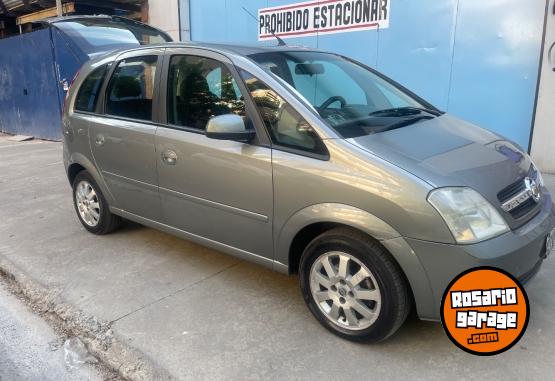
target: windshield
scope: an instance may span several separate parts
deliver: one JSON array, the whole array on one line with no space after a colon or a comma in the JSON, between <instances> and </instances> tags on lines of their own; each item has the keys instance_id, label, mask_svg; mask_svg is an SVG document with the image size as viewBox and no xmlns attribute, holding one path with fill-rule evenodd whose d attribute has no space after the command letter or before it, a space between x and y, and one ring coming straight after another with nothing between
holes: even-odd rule
<instances>
[{"instance_id":1,"label":"windshield","mask_svg":"<svg viewBox=\"0 0 555 381\"><path fill-rule=\"evenodd\" d=\"M326 53L300 51L302 52L276 52L256 54L249 56L265 69L278 76L293 87L310 102L325 121L344 138L351 138L403 127L441 115L438 111L415 99L387 81L366 68L342 57Z\"/></svg>"},{"instance_id":2,"label":"windshield","mask_svg":"<svg viewBox=\"0 0 555 381\"><path fill-rule=\"evenodd\" d=\"M149 26L122 19L94 18L89 18L85 19L75 19L56 22L55 25L64 32L78 44L87 54L129 46L134 46L157 43L170 42L171 40L167 35Z\"/></svg>"}]
</instances>

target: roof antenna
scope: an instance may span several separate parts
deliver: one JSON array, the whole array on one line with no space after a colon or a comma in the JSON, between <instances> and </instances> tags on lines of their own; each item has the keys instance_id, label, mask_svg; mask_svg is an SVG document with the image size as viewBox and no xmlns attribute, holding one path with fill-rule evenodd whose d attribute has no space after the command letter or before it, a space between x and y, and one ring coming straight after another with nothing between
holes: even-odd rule
<instances>
[{"instance_id":1,"label":"roof antenna","mask_svg":"<svg viewBox=\"0 0 555 381\"><path fill-rule=\"evenodd\" d=\"M278 41L278 46L287 46L285 42L278 36L272 31L271 32L272 36ZM256 16L255 16L243 6L242 9L253 18L256 21L257 25L259 21L258 20Z\"/></svg>"}]
</instances>

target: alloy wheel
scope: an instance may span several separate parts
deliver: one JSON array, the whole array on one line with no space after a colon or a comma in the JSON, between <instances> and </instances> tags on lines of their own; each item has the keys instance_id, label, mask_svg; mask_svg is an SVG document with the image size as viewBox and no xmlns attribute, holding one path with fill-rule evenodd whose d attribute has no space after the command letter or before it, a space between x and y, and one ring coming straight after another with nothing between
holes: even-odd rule
<instances>
[{"instance_id":1,"label":"alloy wheel","mask_svg":"<svg viewBox=\"0 0 555 381\"><path fill-rule=\"evenodd\" d=\"M322 313L334 324L342 328L352 330L362 330L371 326L378 318L382 302L382 296L377 282L371 271L358 259L347 253L334 251L323 254L314 261L310 271L310 286L312 297Z\"/></svg>"},{"instance_id":2,"label":"alloy wheel","mask_svg":"<svg viewBox=\"0 0 555 381\"><path fill-rule=\"evenodd\" d=\"M92 185L87 181L84 180L79 182L76 188L75 195L77 206L77 208L81 218L88 226L93 227L97 226L100 219L100 205L98 197Z\"/></svg>"}]
</instances>

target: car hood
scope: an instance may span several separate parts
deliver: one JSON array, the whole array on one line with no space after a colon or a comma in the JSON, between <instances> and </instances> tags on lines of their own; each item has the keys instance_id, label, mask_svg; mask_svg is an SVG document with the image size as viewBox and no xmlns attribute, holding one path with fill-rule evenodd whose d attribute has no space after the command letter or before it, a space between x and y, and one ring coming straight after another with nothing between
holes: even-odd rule
<instances>
[{"instance_id":1,"label":"car hood","mask_svg":"<svg viewBox=\"0 0 555 381\"><path fill-rule=\"evenodd\" d=\"M445 114L439 117L398 129L376 134L347 139L351 143L411 173L435 187L454 186L469 186L480 193L500 210L499 192L523 179L530 172L532 164L529 157L520 148L495 134L449 115Z\"/></svg>"}]
</instances>

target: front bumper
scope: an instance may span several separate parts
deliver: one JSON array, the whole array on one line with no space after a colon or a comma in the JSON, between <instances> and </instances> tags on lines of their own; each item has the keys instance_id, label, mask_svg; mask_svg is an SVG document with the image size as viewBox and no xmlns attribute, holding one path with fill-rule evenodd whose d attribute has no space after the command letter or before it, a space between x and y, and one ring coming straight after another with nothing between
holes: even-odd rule
<instances>
[{"instance_id":1,"label":"front bumper","mask_svg":"<svg viewBox=\"0 0 555 381\"><path fill-rule=\"evenodd\" d=\"M541 211L530 221L526 225L495 238L475 244L467 245L444 244L405 238L406 242L413 250L421 264L427 276L431 292L429 296L433 300L419 300L415 294L415 299L419 315L422 319L439 320L441 300L444 291L453 278L465 270L481 266L492 266L508 271L524 283L532 278L538 272L545 255L545 244L547 236L555 226L555 206L549 193L545 192Z\"/></svg>"}]
</instances>

